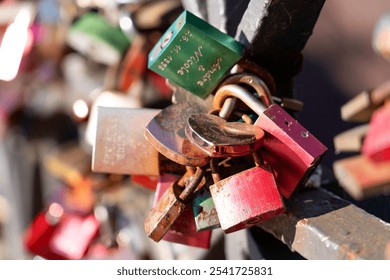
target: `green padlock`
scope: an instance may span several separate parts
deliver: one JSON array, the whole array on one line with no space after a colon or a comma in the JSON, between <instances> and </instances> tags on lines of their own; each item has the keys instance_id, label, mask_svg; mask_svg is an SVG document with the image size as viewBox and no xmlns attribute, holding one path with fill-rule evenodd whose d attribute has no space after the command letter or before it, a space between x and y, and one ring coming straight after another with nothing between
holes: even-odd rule
<instances>
[{"instance_id":1,"label":"green padlock","mask_svg":"<svg viewBox=\"0 0 390 280\"><path fill-rule=\"evenodd\" d=\"M208 23L197 17L188 11L184 11L163 35L151 51L149 55L149 59L148 68L154 71L167 79L174 84L182 87L203 99L214 90L225 74L242 56L243 49L241 44L228 35L220 31Z\"/></svg>"}]
</instances>

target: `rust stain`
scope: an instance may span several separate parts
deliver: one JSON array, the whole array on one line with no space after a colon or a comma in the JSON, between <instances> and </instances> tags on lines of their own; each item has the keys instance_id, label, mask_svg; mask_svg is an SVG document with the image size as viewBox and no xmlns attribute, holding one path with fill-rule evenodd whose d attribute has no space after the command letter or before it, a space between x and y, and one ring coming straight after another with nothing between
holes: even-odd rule
<instances>
[{"instance_id":1,"label":"rust stain","mask_svg":"<svg viewBox=\"0 0 390 280\"><path fill-rule=\"evenodd\" d=\"M359 244L341 244L339 249L338 252L340 257L344 259L353 260L358 258L359 257L360 247L357 245Z\"/></svg>"}]
</instances>

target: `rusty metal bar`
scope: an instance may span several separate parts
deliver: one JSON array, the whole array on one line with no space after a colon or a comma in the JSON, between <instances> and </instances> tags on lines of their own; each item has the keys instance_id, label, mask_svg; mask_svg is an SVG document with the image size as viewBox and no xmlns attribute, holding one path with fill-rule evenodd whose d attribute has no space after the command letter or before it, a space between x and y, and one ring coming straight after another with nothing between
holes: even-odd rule
<instances>
[{"instance_id":1,"label":"rusty metal bar","mask_svg":"<svg viewBox=\"0 0 390 280\"><path fill-rule=\"evenodd\" d=\"M287 213L274 218L261 224L261 228L270 233L283 242L292 250L297 252L308 259L390 259L390 224L386 223L372 215L323 189L308 189L293 196L290 200L286 201Z\"/></svg>"}]
</instances>

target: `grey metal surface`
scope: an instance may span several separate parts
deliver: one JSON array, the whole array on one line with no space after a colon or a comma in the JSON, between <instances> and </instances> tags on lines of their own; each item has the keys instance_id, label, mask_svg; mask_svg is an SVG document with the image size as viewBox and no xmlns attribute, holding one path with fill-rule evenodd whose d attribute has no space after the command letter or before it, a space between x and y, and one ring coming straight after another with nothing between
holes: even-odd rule
<instances>
[{"instance_id":1,"label":"grey metal surface","mask_svg":"<svg viewBox=\"0 0 390 280\"><path fill-rule=\"evenodd\" d=\"M390 259L389 251L390 243L390 224L386 223L372 215L323 189L310 189L294 195L290 200L286 201L287 213L274 218L261 224L261 228L270 233L307 259Z\"/></svg>"}]
</instances>

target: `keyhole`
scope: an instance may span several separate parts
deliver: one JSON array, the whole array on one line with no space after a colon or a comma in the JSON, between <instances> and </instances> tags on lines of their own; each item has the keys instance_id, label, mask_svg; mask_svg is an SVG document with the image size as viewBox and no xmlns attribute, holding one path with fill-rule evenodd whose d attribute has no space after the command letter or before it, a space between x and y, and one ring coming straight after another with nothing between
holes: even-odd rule
<instances>
[{"instance_id":1,"label":"keyhole","mask_svg":"<svg viewBox=\"0 0 390 280\"><path fill-rule=\"evenodd\" d=\"M307 138L309 135L308 131L303 131L302 133L301 131L301 135L303 138Z\"/></svg>"}]
</instances>

